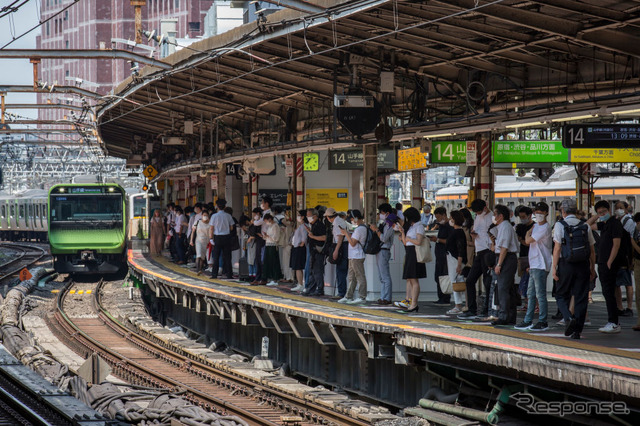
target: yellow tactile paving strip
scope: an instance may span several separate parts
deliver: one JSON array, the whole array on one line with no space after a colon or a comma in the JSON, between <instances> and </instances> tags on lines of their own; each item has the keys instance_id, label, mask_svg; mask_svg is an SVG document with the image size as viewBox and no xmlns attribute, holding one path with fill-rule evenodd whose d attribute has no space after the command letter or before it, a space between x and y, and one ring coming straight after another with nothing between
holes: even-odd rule
<instances>
[{"instance_id":1,"label":"yellow tactile paving strip","mask_svg":"<svg viewBox=\"0 0 640 426\"><path fill-rule=\"evenodd\" d=\"M383 318L457 328L542 343L601 354L640 360L640 353L628 351L596 345L587 344L572 340L567 340L536 334L524 333L514 330L496 328L473 324L448 321L410 316L386 311L374 310L363 307L339 304L331 301L312 298L290 293L284 293L280 290L263 286L252 286L216 279L212 279L203 275L199 276L195 273L172 263L162 256L154 256L145 258L169 271L207 283L214 283L218 285L234 288L249 289L255 293L292 300L302 301L310 304L340 309L352 313L356 312L380 317L380 321L375 321L368 318L341 317L324 312L297 308L289 305L276 303L272 301L247 297L247 298L264 303L277 305L291 309L298 309L308 313L312 313L330 318L341 319L397 328L406 331L420 332L410 325L383 322ZM640 374L640 369L599 362L511 345L447 333L429 330L430 334L438 335L448 338L458 338L470 343L474 341L485 344L495 343L504 348L520 352L550 356L576 362L586 362L590 364ZM199 287L183 282L179 282L185 286L196 287L213 293L224 294L234 297L239 296L207 287ZM148 270L135 262L133 251L129 251L129 261L138 269L157 275L154 271ZM141 252L137 252L135 257L143 256Z\"/></svg>"}]
</instances>

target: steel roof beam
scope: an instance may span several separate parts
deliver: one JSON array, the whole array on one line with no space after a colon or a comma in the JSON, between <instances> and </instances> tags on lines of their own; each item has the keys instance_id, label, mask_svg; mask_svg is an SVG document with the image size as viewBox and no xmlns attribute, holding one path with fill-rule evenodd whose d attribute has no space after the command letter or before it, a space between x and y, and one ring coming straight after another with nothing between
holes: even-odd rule
<instances>
[{"instance_id":1,"label":"steel roof beam","mask_svg":"<svg viewBox=\"0 0 640 426\"><path fill-rule=\"evenodd\" d=\"M20 109L67 109L77 111L82 111L86 108L80 106L60 104L5 104L5 110Z\"/></svg>"},{"instance_id":2,"label":"steel roof beam","mask_svg":"<svg viewBox=\"0 0 640 426\"><path fill-rule=\"evenodd\" d=\"M627 13L608 8L592 5L583 1L565 0L533 0L534 2L542 5L554 7L560 9L571 11L584 15L590 15L598 18L602 18L613 21L620 22L627 20L630 16Z\"/></svg>"},{"instance_id":3,"label":"steel roof beam","mask_svg":"<svg viewBox=\"0 0 640 426\"><path fill-rule=\"evenodd\" d=\"M315 4L302 0L260 0L268 3L280 6L305 13L321 13L326 12L327 9L321 7Z\"/></svg>"},{"instance_id":4,"label":"steel roof beam","mask_svg":"<svg viewBox=\"0 0 640 426\"><path fill-rule=\"evenodd\" d=\"M0 92L13 92L36 93L67 93L76 94L88 97L95 98L102 98L104 95L84 89L74 86L54 86L52 90L46 89L42 89L34 90L34 87L31 85L5 85L0 87Z\"/></svg>"},{"instance_id":5,"label":"steel roof beam","mask_svg":"<svg viewBox=\"0 0 640 426\"><path fill-rule=\"evenodd\" d=\"M134 61L166 70L172 69L171 65L164 62L128 51L115 49L108 50L90 49L2 49L0 52L0 59L14 59L18 58L35 59L122 59L130 61Z\"/></svg>"}]
</instances>

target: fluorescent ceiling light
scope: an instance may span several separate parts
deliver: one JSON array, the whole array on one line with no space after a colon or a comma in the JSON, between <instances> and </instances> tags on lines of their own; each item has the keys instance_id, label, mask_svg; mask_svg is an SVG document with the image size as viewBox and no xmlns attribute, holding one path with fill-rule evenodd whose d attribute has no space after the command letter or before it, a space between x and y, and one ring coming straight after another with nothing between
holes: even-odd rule
<instances>
[{"instance_id":1,"label":"fluorescent ceiling light","mask_svg":"<svg viewBox=\"0 0 640 426\"><path fill-rule=\"evenodd\" d=\"M422 136L422 137L427 138L434 138L452 136L456 134L457 133L449 132L448 133L444 133L434 134L427 133L423 135Z\"/></svg>"},{"instance_id":2,"label":"fluorescent ceiling light","mask_svg":"<svg viewBox=\"0 0 640 426\"><path fill-rule=\"evenodd\" d=\"M529 127L534 126L545 125L546 123L545 121L541 121L537 120L539 121L534 121L526 122L526 121L514 123L505 123L505 128L510 128Z\"/></svg>"},{"instance_id":3,"label":"fluorescent ceiling light","mask_svg":"<svg viewBox=\"0 0 640 426\"><path fill-rule=\"evenodd\" d=\"M635 114L640 113L640 109L630 109L626 110L612 111L610 112L615 115L630 114Z\"/></svg>"},{"instance_id":4,"label":"fluorescent ceiling light","mask_svg":"<svg viewBox=\"0 0 640 426\"><path fill-rule=\"evenodd\" d=\"M568 121L595 118L599 116L596 112L596 114L586 114L582 115L570 116L554 118L550 121L555 122L561 122Z\"/></svg>"}]
</instances>

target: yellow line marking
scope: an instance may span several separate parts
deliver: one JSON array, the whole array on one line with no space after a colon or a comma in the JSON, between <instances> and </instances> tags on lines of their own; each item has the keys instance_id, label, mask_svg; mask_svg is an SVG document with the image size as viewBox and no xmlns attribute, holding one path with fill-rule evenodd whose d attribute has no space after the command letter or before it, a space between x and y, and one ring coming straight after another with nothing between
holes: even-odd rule
<instances>
[{"instance_id":1,"label":"yellow line marking","mask_svg":"<svg viewBox=\"0 0 640 426\"><path fill-rule=\"evenodd\" d=\"M71 289L69 292L69 294L75 294L76 292L76 290L75 289Z\"/></svg>"}]
</instances>

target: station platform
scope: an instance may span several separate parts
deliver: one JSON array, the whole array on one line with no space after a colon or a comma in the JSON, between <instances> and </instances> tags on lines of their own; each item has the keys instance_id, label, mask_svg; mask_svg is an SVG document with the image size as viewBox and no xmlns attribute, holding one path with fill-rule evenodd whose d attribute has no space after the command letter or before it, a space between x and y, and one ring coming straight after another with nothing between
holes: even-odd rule
<instances>
[{"instance_id":1,"label":"station platform","mask_svg":"<svg viewBox=\"0 0 640 426\"><path fill-rule=\"evenodd\" d=\"M598 333L598 328L606 323L606 310L603 299L594 293L595 302L589 305L589 315L592 325L586 326L581 340L572 340L564 336L564 327L550 319L551 330L540 333L520 331L509 327L494 327L489 324L462 320L445 314L449 308L422 302L418 312L407 314L395 307L370 304L356 306L339 304L335 297L307 297L290 291L290 285L283 284L277 287L254 286L234 280L212 279L203 275L199 276L192 269L174 264L163 256L150 256L142 242L134 242L128 253L129 269L159 297L171 298L175 304L246 326L252 325L275 330L279 333L291 333L301 339L314 339L322 345L336 345L344 351L364 351L369 359L384 358L393 359L396 364L419 365L416 360L427 359L442 364L504 378L599 400L626 401L631 407L640 407L640 333L631 330L637 318L621 318L623 331L615 336ZM549 297L549 315L556 313L555 302ZM525 312L518 312L518 322L523 318Z\"/></svg>"}]
</instances>

